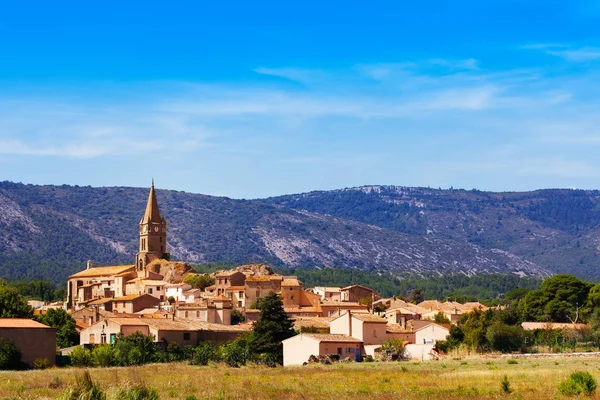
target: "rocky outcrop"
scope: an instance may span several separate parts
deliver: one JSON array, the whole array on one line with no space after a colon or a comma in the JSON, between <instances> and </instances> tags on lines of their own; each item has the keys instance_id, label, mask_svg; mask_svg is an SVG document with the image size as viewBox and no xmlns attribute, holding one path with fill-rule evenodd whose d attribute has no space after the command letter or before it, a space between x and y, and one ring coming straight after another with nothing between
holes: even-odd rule
<instances>
[{"instance_id":1,"label":"rocky outcrop","mask_svg":"<svg viewBox=\"0 0 600 400\"><path fill-rule=\"evenodd\" d=\"M265 264L249 264L243 265L235 268L236 271L244 273L247 276L253 276L257 277L264 276L273 275L274 273L273 269L269 266Z\"/></svg>"},{"instance_id":2,"label":"rocky outcrop","mask_svg":"<svg viewBox=\"0 0 600 400\"><path fill-rule=\"evenodd\" d=\"M184 262L177 262L165 260L156 260L148 265L148 270L155 273L159 274L163 276L163 280L169 283L181 283L187 275L194 272L192 268L188 264Z\"/></svg>"}]
</instances>

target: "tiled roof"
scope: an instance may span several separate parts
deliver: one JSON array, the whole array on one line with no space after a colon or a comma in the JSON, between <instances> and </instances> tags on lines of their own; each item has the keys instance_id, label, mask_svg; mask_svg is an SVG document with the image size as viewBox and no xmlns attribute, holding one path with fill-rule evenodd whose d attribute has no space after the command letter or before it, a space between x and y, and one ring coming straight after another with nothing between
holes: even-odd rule
<instances>
[{"instance_id":1,"label":"tiled roof","mask_svg":"<svg viewBox=\"0 0 600 400\"><path fill-rule=\"evenodd\" d=\"M108 303L114 300L113 298L101 298L92 301L87 304L90 305L100 305Z\"/></svg>"},{"instance_id":2,"label":"tiled roof","mask_svg":"<svg viewBox=\"0 0 600 400\"><path fill-rule=\"evenodd\" d=\"M298 313L307 312L307 313L314 312L321 312L321 309L318 307L310 307L306 306L308 307L284 307L284 311L287 313L294 313L294 312Z\"/></svg>"},{"instance_id":3,"label":"tiled roof","mask_svg":"<svg viewBox=\"0 0 600 400\"><path fill-rule=\"evenodd\" d=\"M26 328L49 329L54 329L46 325L40 323L31 319L23 318L0 318L0 328Z\"/></svg>"},{"instance_id":4,"label":"tiled roof","mask_svg":"<svg viewBox=\"0 0 600 400\"><path fill-rule=\"evenodd\" d=\"M367 287L362 285L354 284L356 285L352 285L345 287L341 288L341 292L342 291L348 290L352 288L358 287L369 290L369 291L373 291L373 289Z\"/></svg>"},{"instance_id":5,"label":"tiled roof","mask_svg":"<svg viewBox=\"0 0 600 400\"><path fill-rule=\"evenodd\" d=\"M218 296L212 299L214 301L230 301L232 300L228 298L221 295Z\"/></svg>"},{"instance_id":6,"label":"tiled roof","mask_svg":"<svg viewBox=\"0 0 600 400\"><path fill-rule=\"evenodd\" d=\"M121 297L115 298L112 300L117 301L131 301L143 296L145 296L145 294L132 294Z\"/></svg>"},{"instance_id":7,"label":"tiled roof","mask_svg":"<svg viewBox=\"0 0 600 400\"><path fill-rule=\"evenodd\" d=\"M543 330L564 329L584 329L588 325L579 323L576 324L570 323L542 322L523 322L521 325L524 330L534 330L539 329Z\"/></svg>"},{"instance_id":8,"label":"tiled roof","mask_svg":"<svg viewBox=\"0 0 600 400\"><path fill-rule=\"evenodd\" d=\"M305 327L309 327L313 326L319 328L329 328L332 319L328 317L327 318L321 317L296 317L293 319L295 328Z\"/></svg>"},{"instance_id":9,"label":"tiled roof","mask_svg":"<svg viewBox=\"0 0 600 400\"><path fill-rule=\"evenodd\" d=\"M246 278L246 282L260 282L277 281L281 281L283 280L283 276L279 275L267 275L263 276L256 277L252 276L249 276Z\"/></svg>"},{"instance_id":10,"label":"tiled roof","mask_svg":"<svg viewBox=\"0 0 600 400\"><path fill-rule=\"evenodd\" d=\"M347 335L341 334L323 334L307 333L303 333L302 336L311 338L317 340L321 342L337 342L358 343L362 343L362 340Z\"/></svg>"},{"instance_id":11,"label":"tiled roof","mask_svg":"<svg viewBox=\"0 0 600 400\"><path fill-rule=\"evenodd\" d=\"M341 291L341 288L339 287L316 287L314 288L322 291L328 293L333 292L331 293L336 293Z\"/></svg>"},{"instance_id":12,"label":"tiled roof","mask_svg":"<svg viewBox=\"0 0 600 400\"><path fill-rule=\"evenodd\" d=\"M243 291L245 290L245 286L231 286L225 289L227 291Z\"/></svg>"},{"instance_id":13,"label":"tiled roof","mask_svg":"<svg viewBox=\"0 0 600 400\"><path fill-rule=\"evenodd\" d=\"M302 286L297 278L284 278L282 281L281 285L284 286Z\"/></svg>"},{"instance_id":14,"label":"tiled roof","mask_svg":"<svg viewBox=\"0 0 600 400\"><path fill-rule=\"evenodd\" d=\"M364 322L375 323L385 323L389 322L385 319L374 315L369 313L353 313L352 316L354 318Z\"/></svg>"},{"instance_id":15,"label":"tiled roof","mask_svg":"<svg viewBox=\"0 0 600 400\"><path fill-rule=\"evenodd\" d=\"M241 272L233 270L229 270L227 271L220 271L216 273L215 274L216 277L222 277L220 276L227 277L237 274L240 274Z\"/></svg>"},{"instance_id":16,"label":"tiled roof","mask_svg":"<svg viewBox=\"0 0 600 400\"><path fill-rule=\"evenodd\" d=\"M119 266L110 266L94 267L81 271L70 276L69 278L91 277L102 276L108 276L120 274L127 271L127 270L134 269L136 265L123 265Z\"/></svg>"}]
</instances>

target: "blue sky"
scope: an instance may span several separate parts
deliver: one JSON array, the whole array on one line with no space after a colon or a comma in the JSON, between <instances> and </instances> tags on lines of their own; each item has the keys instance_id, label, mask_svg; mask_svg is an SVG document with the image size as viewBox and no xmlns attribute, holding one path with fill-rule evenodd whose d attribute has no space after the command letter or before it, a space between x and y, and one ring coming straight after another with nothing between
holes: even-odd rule
<instances>
[{"instance_id":1,"label":"blue sky","mask_svg":"<svg viewBox=\"0 0 600 400\"><path fill-rule=\"evenodd\" d=\"M0 2L0 179L39 184L71 184L101 186L147 186L153 176L159 188L247 198L369 184L387 184L493 190L527 190L552 187L600 188L600 3L593 1L395 1L359 2L197 2L79 2Z\"/></svg>"}]
</instances>

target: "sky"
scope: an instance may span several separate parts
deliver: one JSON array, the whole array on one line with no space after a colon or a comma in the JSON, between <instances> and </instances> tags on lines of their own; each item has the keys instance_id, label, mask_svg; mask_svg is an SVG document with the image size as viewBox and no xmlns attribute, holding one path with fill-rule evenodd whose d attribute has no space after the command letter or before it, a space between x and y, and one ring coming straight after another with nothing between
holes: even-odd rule
<instances>
[{"instance_id":1,"label":"sky","mask_svg":"<svg viewBox=\"0 0 600 400\"><path fill-rule=\"evenodd\" d=\"M0 0L0 180L37 184L148 187L153 177L158 188L241 198L252 198L374 184L510 191L558 188L600 189L600 2L588 0L548 1L487 0L483 1L261 1L104 1L12 2Z\"/></svg>"}]
</instances>

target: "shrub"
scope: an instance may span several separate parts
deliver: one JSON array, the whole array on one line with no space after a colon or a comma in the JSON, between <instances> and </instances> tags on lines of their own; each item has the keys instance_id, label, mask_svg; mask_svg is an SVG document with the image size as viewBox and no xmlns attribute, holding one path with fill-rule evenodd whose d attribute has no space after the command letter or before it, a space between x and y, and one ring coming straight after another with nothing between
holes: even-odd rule
<instances>
[{"instance_id":1,"label":"shrub","mask_svg":"<svg viewBox=\"0 0 600 400\"><path fill-rule=\"evenodd\" d=\"M509 359L507 362L507 364L513 365L518 364L518 361L513 359Z\"/></svg>"},{"instance_id":2,"label":"shrub","mask_svg":"<svg viewBox=\"0 0 600 400\"><path fill-rule=\"evenodd\" d=\"M511 393L512 391L511 386L510 388L510 383L507 376L505 374L501 382L501 387L504 393Z\"/></svg>"},{"instance_id":3,"label":"shrub","mask_svg":"<svg viewBox=\"0 0 600 400\"><path fill-rule=\"evenodd\" d=\"M365 362L374 362L374 358L370 355L366 355L363 360Z\"/></svg>"},{"instance_id":4,"label":"shrub","mask_svg":"<svg viewBox=\"0 0 600 400\"><path fill-rule=\"evenodd\" d=\"M518 326L511 326L501 323L495 323L487 329L486 337L492 349L504 352L508 352L517 350L522 346L524 335L524 331L522 327Z\"/></svg>"},{"instance_id":5,"label":"shrub","mask_svg":"<svg viewBox=\"0 0 600 400\"><path fill-rule=\"evenodd\" d=\"M103 367L108 367L115 364L114 352L111 345L102 345L93 349L91 353L91 362L94 366Z\"/></svg>"},{"instance_id":6,"label":"shrub","mask_svg":"<svg viewBox=\"0 0 600 400\"><path fill-rule=\"evenodd\" d=\"M49 360L45 358L36 358L34 361L33 365L34 369L47 369L50 365Z\"/></svg>"},{"instance_id":7,"label":"shrub","mask_svg":"<svg viewBox=\"0 0 600 400\"><path fill-rule=\"evenodd\" d=\"M150 388L144 385L138 385L133 387L122 389L119 391L114 400L158 400L159 396L157 392L154 388Z\"/></svg>"},{"instance_id":8,"label":"shrub","mask_svg":"<svg viewBox=\"0 0 600 400\"><path fill-rule=\"evenodd\" d=\"M151 362L157 353L151 336L145 335L139 332L134 332L136 333L126 336L120 334L117 336L114 344L114 356L115 362L119 365L138 365Z\"/></svg>"},{"instance_id":9,"label":"shrub","mask_svg":"<svg viewBox=\"0 0 600 400\"><path fill-rule=\"evenodd\" d=\"M78 367L91 366L91 351L83 347L77 347L70 353L71 364Z\"/></svg>"},{"instance_id":10,"label":"shrub","mask_svg":"<svg viewBox=\"0 0 600 400\"><path fill-rule=\"evenodd\" d=\"M176 342L170 342L167 347L166 351L168 355L168 360L171 361L181 361L185 359L185 355L184 348Z\"/></svg>"},{"instance_id":11,"label":"shrub","mask_svg":"<svg viewBox=\"0 0 600 400\"><path fill-rule=\"evenodd\" d=\"M88 371L85 371L82 375L77 375L75 385L66 390L60 398L62 400L106 400L106 395L97 383L93 381Z\"/></svg>"},{"instance_id":12,"label":"shrub","mask_svg":"<svg viewBox=\"0 0 600 400\"><path fill-rule=\"evenodd\" d=\"M218 357L218 352L216 347L209 341L204 341L197 346L194 352L193 357L190 363L194 365L207 365L211 361L217 361Z\"/></svg>"},{"instance_id":13,"label":"shrub","mask_svg":"<svg viewBox=\"0 0 600 400\"><path fill-rule=\"evenodd\" d=\"M250 358L249 343L249 339L253 334L247 334L249 335L240 336L235 340L221 347L222 360L230 366L237 367L245 365Z\"/></svg>"},{"instance_id":14,"label":"shrub","mask_svg":"<svg viewBox=\"0 0 600 400\"><path fill-rule=\"evenodd\" d=\"M581 394L590 395L594 393L597 387L597 381L592 375L587 372L583 372L579 371L571 374L568 379L564 381L560 384L559 389L560 393L564 395L577 395Z\"/></svg>"},{"instance_id":15,"label":"shrub","mask_svg":"<svg viewBox=\"0 0 600 400\"><path fill-rule=\"evenodd\" d=\"M9 340L5 338L0 338L0 370L15 369L20 369L21 365L21 354L17 347Z\"/></svg>"}]
</instances>

